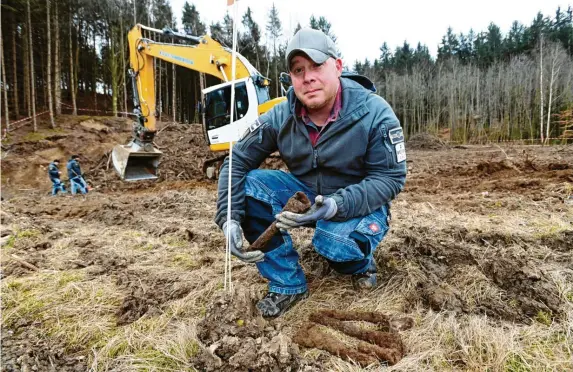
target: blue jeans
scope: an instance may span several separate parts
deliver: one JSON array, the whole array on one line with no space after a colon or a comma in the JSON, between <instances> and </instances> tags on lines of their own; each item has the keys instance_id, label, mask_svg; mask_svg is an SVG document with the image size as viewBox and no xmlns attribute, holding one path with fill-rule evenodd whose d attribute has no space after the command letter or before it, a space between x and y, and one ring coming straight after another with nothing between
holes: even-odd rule
<instances>
[{"instance_id":1,"label":"blue jeans","mask_svg":"<svg viewBox=\"0 0 573 372\"><path fill-rule=\"evenodd\" d=\"M65 193L66 192L64 184L63 184L59 178L50 178L51 182L53 183L52 190L52 195L57 195L58 191L60 191L63 193Z\"/></svg>"},{"instance_id":2,"label":"blue jeans","mask_svg":"<svg viewBox=\"0 0 573 372\"><path fill-rule=\"evenodd\" d=\"M71 191L72 195L76 195L78 188L82 194L86 194L87 192L87 185L86 183L81 176L79 176L70 179Z\"/></svg>"},{"instance_id":3,"label":"blue jeans","mask_svg":"<svg viewBox=\"0 0 573 372\"><path fill-rule=\"evenodd\" d=\"M354 218L341 222L322 220L318 221L312 242L316 251L325 258L333 269L342 274L356 274L365 272L373 262L373 253L388 231L388 205L383 207L367 216ZM252 244L269 225L275 220L274 216L280 212L290 197L297 191L303 191L313 203L316 194L292 175L283 171L257 169L249 172L246 177L245 189L246 193L246 216L242 224L243 231L246 239ZM256 264L259 271L269 282L269 291L284 294L295 294L307 291L306 279L299 261L299 256L288 233L277 233L265 248L265 260Z\"/></svg>"}]
</instances>

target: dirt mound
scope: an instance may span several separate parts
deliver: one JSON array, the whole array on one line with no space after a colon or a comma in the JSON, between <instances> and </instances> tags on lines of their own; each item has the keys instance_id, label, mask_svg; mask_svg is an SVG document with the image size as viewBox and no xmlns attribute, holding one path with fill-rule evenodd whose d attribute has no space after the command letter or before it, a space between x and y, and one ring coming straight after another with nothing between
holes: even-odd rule
<instances>
[{"instance_id":1,"label":"dirt mound","mask_svg":"<svg viewBox=\"0 0 573 372\"><path fill-rule=\"evenodd\" d=\"M412 226L408 231L396 232L402 239L401 248L391 249L384 254L382 263L388 276L404 274L388 264L406 260L415 263L419 275L414 284L419 289L414 292L409 300L413 307L419 301L436 311L446 310L469 313L480 313L514 322L528 323L542 312L551 317L559 317L564 314L564 303L551 277L542 268L543 264L540 258L533 256L524 256L513 251L512 237L507 237L497 240L493 237L478 239L482 246L470 243L476 237L462 229L451 233L458 238L455 242L448 238L449 233L438 235L433 231ZM523 242L520 238L513 239Z\"/></svg>"},{"instance_id":2,"label":"dirt mound","mask_svg":"<svg viewBox=\"0 0 573 372\"><path fill-rule=\"evenodd\" d=\"M74 116L68 115L62 115L57 118L57 128L52 129L48 121L42 119L38 123L38 133L31 132L29 127L25 126L11 133L9 137L3 141L4 155L2 162L2 185L3 189L26 191L21 189L44 189L48 191L51 185L47 175L47 166L54 159L60 159L60 170L62 174L62 180L67 181L67 176L65 166L71 155L76 154L81 155L81 167L88 180L93 176L91 168L97 166L102 156L110 152L114 145L125 142L129 138L131 129L131 120L126 118Z\"/></svg>"},{"instance_id":3,"label":"dirt mound","mask_svg":"<svg viewBox=\"0 0 573 372\"><path fill-rule=\"evenodd\" d=\"M420 133L414 135L410 137L406 143L407 150L415 150L413 149L422 150L440 150L449 148L448 144L439 138L428 133Z\"/></svg>"},{"instance_id":4,"label":"dirt mound","mask_svg":"<svg viewBox=\"0 0 573 372\"><path fill-rule=\"evenodd\" d=\"M505 160L494 162L480 162L476 167L477 171L487 175L490 175L501 171L508 170L512 170L520 172L519 168L507 159L503 159Z\"/></svg>"},{"instance_id":5,"label":"dirt mound","mask_svg":"<svg viewBox=\"0 0 573 372\"><path fill-rule=\"evenodd\" d=\"M193 285L182 280L175 275L166 274L161 276L151 275L135 270L129 269L119 274L116 284L127 294L124 298L121 305L116 312L118 326L129 324L137 320L147 313L150 316L159 314L164 305L171 301L185 297L192 290Z\"/></svg>"},{"instance_id":6,"label":"dirt mound","mask_svg":"<svg viewBox=\"0 0 573 372\"><path fill-rule=\"evenodd\" d=\"M216 294L208 306L205 318L197 324L197 334L199 339L206 347L194 363L200 368L209 371L234 371L238 370L261 371L296 371L299 366L299 349L282 330L278 323L273 324L264 320L258 313L254 306L255 296L246 289L238 288L233 296L223 293Z\"/></svg>"}]
</instances>

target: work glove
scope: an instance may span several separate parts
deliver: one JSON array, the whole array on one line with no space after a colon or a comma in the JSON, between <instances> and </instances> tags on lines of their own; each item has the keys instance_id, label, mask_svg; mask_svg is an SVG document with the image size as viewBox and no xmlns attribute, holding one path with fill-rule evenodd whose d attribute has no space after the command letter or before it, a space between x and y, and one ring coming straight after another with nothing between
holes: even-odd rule
<instances>
[{"instance_id":1,"label":"work glove","mask_svg":"<svg viewBox=\"0 0 573 372\"><path fill-rule=\"evenodd\" d=\"M239 223L236 221L232 220L224 223L223 228L223 232L227 238L227 228L230 229L230 246L231 254L233 255L242 261L248 263L254 263L259 262L264 260L264 253L260 251L243 252L242 249L243 242L242 235L242 230Z\"/></svg>"},{"instance_id":2,"label":"work glove","mask_svg":"<svg viewBox=\"0 0 573 372\"><path fill-rule=\"evenodd\" d=\"M275 216L277 221L276 225L281 231L285 231L294 228L314 223L320 220L327 220L333 217L337 211L337 206L336 201L332 198L319 195L315 198L315 202L306 213L300 214L286 211L282 212Z\"/></svg>"}]
</instances>

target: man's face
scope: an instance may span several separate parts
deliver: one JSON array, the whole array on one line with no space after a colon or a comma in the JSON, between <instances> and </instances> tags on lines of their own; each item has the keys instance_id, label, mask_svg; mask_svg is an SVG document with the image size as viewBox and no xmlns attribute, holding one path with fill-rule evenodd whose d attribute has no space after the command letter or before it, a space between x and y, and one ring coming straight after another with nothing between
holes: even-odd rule
<instances>
[{"instance_id":1,"label":"man's face","mask_svg":"<svg viewBox=\"0 0 573 372\"><path fill-rule=\"evenodd\" d=\"M311 110L318 110L333 102L336 96L339 83L339 78L342 72L342 63L341 59L330 58L322 64L318 65L304 54L298 54L291 59L290 74L294 91L298 99L302 102L304 106Z\"/></svg>"}]
</instances>

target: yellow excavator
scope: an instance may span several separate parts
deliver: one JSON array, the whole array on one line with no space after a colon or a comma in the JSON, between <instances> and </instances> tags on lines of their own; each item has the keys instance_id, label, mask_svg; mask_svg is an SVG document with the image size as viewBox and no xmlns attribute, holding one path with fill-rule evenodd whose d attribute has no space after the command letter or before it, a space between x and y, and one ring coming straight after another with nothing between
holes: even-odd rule
<instances>
[{"instance_id":1,"label":"yellow excavator","mask_svg":"<svg viewBox=\"0 0 573 372\"><path fill-rule=\"evenodd\" d=\"M207 35L199 37L175 32L168 29L160 30L137 24L128 34L130 65L129 73L132 79L134 98L134 115L138 118L134 124L132 139L127 145L116 145L111 153L114 167L124 181L133 181L157 178L159 163L162 153L152 145L156 132L156 110L154 57L180 66L219 78L223 83L202 89L202 123L208 145L213 152L228 150L230 143L237 141L242 133L262 114L287 98L281 97L270 100L269 89L269 79L262 76L243 55L236 53L236 74L232 77L232 51ZM166 43L154 41L143 36L143 30L183 41L185 44ZM235 85L235 96L234 121L230 122L230 108L232 79Z\"/></svg>"}]
</instances>

